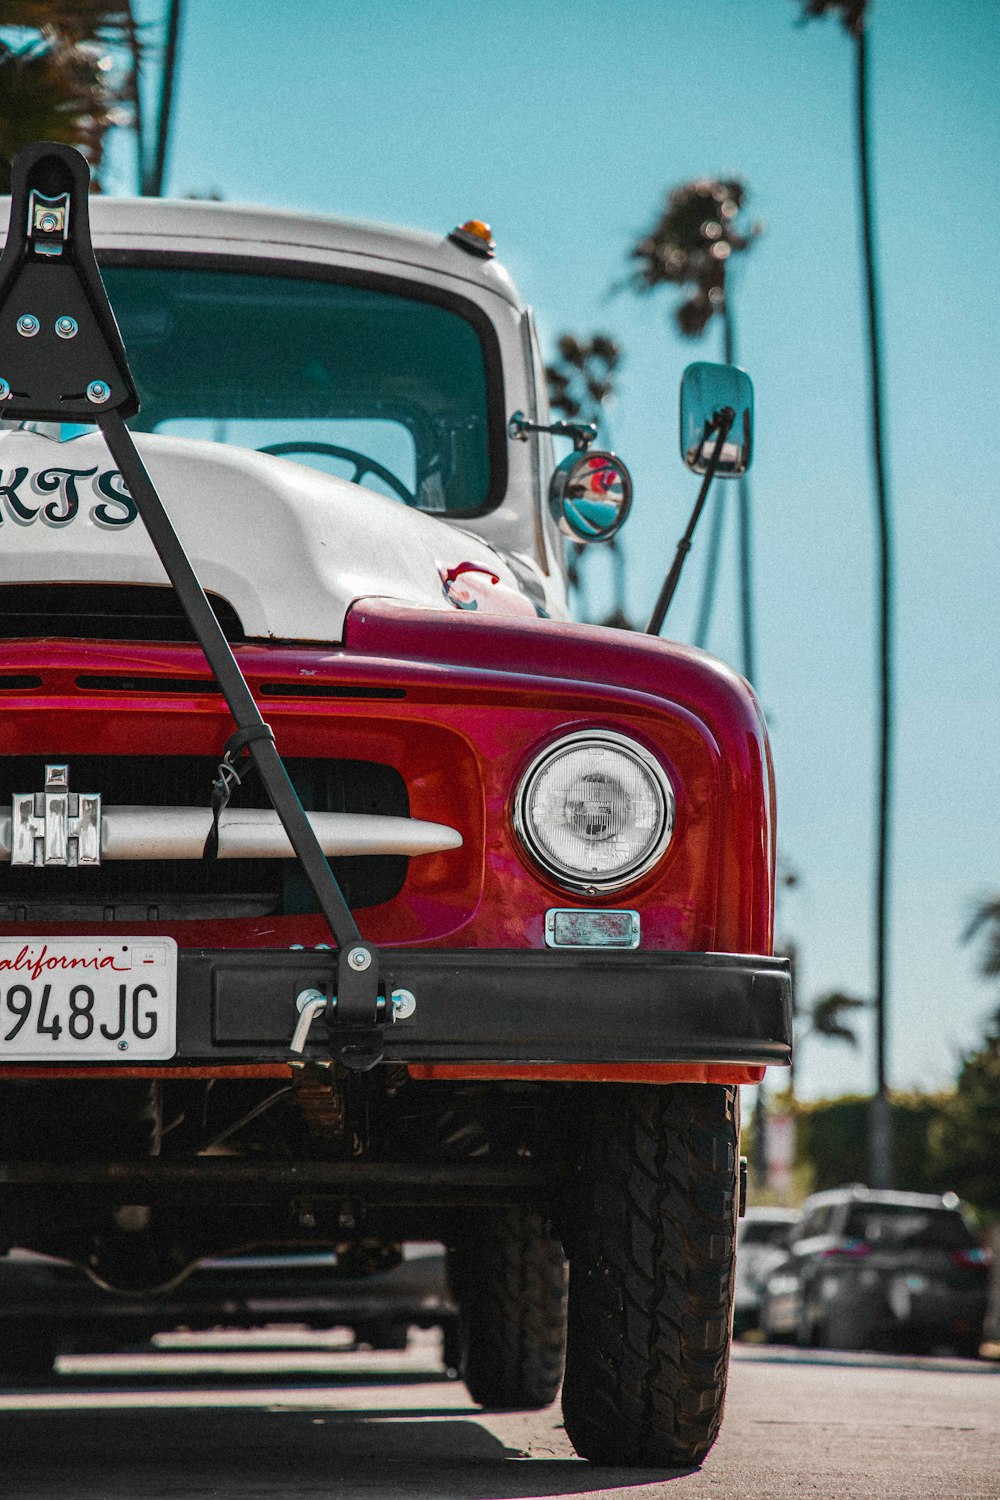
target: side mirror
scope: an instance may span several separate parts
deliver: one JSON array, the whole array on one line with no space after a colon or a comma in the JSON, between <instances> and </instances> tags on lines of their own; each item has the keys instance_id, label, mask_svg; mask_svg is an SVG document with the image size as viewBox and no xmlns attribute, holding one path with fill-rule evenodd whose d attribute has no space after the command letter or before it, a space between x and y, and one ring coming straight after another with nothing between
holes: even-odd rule
<instances>
[{"instance_id":1,"label":"side mirror","mask_svg":"<svg viewBox=\"0 0 1000 1500\"><path fill-rule=\"evenodd\" d=\"M746 472L750 465L752 455L753 389L750 377L736 366L697 362L686 367L681 384L681 455L684 462L694 473L705 474L716 448L720 414L731 410L733 415L720 451L715 476L719 478L735 478Z\"/></svg>"},{"instance_id":2,"label":"side mirror","mask_svg":"<svg viewBox=\"0 0 1000 1500\"><path fill-rule=\"evenodd\" d=\"M608 540L621 528L631 507L633 492L631 476L623 462L615 454L599 451L570 453L557 467L550 482L549 499L551 511L561 531L576 541L583 543Z\"/></svg>"}]
</instances>

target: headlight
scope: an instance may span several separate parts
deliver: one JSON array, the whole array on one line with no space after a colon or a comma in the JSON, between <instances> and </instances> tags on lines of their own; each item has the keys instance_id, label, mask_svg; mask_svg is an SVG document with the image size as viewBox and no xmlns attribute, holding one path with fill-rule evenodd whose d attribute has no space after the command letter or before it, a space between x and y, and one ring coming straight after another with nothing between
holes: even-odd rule
<instances>
[{"instance_id":1,"label":"headlight","mask_svg":"<svg viewBox=\"0 0 1000 1500\"><path fill-rule=\"evenodd\" d=\"M608 731L576 733L551 746L531 765L518 786L514 812L516 829L530 855L563 885L594 892L620 888L647 872L663 853L673 831L675 803L672 787L664 770L644 748L624 736Z\"/></svg>"}]
</instances>

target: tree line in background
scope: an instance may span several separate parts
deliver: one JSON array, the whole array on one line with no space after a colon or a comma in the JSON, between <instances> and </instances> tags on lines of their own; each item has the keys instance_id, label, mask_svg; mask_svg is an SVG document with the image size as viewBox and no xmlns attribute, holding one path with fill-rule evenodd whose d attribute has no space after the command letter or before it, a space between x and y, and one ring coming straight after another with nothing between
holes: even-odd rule
<instances>
[{"instance_id":1,"label":"tree line in background","mask_svg":"<svg viewBox=\"0 0 1000 1500\"><path fill-rule=\"evenodd\" d=\"M989 1015L981 1043L963 1058L953 1091L936 1093L894 1092L889 1096L897 1185L913 1191L956 1192L986 1217L1000 1220L1000 1002ZM791 1114L795 1123L795 1164L799 1191L817 1191L853 1180L867 1181L866 1118L870 1100L856 1095L804 1103L789 1095L775 1101L775 1108ZM981 944L978 970L985 979L1000 979L1000 895L980 901L962 937ZM835 1034L845 1041L857 1043L852 1029L844 1024Z\"/></svg>"}]
</instances>

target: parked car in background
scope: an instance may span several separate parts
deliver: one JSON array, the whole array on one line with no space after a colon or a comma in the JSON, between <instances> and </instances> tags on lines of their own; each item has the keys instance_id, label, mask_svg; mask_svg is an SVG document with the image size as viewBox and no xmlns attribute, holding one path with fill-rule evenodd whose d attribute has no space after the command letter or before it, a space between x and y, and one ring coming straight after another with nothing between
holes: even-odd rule
<instances>
[{"instance_id":1,"label":"parked car in background","mask_svg":"<svg viewBox=\"0 0 1000 1500\"><path fill-rule=\"evenodd\" d=\"M738 1225L734 1311L734 1334L739 1335L757 1328L764 1289L768 1277L785 1258L791 1233L799 1218L798 1210L778 1207L750 1206Z\"/></svg>"},{"instance_id":2,"label":"parked car in background","mask_svg":"<svg viewBox=\"0 0 1000 1500\"><path fill-rule=\"evenodd\" d=\"M404 1350L412 1327L442 1329L442 1359L446 1368L458 1370L458 1312L449 1293L443 1246L419 1243L398 1247L395 1256L352 1254L338 1255L332 1252L235 1255L204 1259L177 1286L157 1292L113 1292L99 1286L76 1265L57 1258L16 1250L0 1258L0 1383L45 1379L60 1353L111 1352L146 1343L156 1335L179 1329L289 1327L315 1329L350 1328L357 1343L378 1350Z\"/></svg>"},{"instance_id":3,"label":"parked car in background","mask_svg":"<svg viewBox=\"0 0 1000 1500\"><path fill-rule=\"evenodd\" d=\"M782 1263L769 1275L761 1304L760 1325L766 1339L845 1349L890 1347L925 1352L944 1345L961 1355L976 1357L982 1342L987 1301L990 1258L955 1195L870 1190L860 1185L821 1192L806 1200Z\"/></svg>"}]
</instances>

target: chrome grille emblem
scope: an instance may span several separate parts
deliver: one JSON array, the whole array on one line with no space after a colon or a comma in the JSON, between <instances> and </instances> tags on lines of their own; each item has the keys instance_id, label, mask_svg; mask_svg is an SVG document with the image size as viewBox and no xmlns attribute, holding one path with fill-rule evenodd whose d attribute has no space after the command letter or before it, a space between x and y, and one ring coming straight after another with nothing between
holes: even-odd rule
<instances>
[{"instance_id":1,"label":"chrome grille emblem","mask_svg":"<svg viewBox=\"0 0 1000 1500\"><path fill-rule=\"evenodd\" d=\"M40 793L13 794L11 813L11 864L42 866L96 866L100 864L101 844L101 795L71 793L68 788L69 767L63 763L46 765L44 791Z\"/></svg>"}]
</instances>

